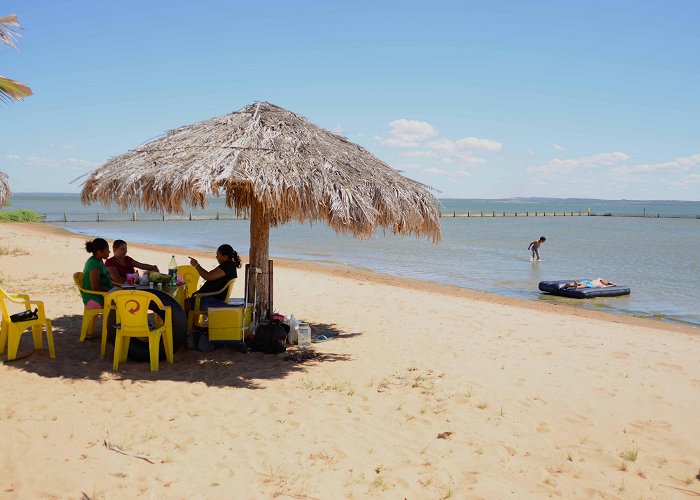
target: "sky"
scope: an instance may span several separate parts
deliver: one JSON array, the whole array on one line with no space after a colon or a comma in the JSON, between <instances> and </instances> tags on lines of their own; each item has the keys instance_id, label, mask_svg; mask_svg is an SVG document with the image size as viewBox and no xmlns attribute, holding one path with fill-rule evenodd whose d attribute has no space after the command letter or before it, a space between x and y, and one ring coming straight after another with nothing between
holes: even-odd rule
<instances>
[{"instance_id":1,"label":"sky","mask_svg":"<svg viewBox=\"0 0 700 500\"><path fill-rule=\"evenodd\" d=\"M700 1L676 1L500 1L303 1L82 1L0 1L0 16L16 13L23 28L17 49L0 46L0 75L28 84L35 94L22 102L0 103L0 169L8 174L13 192L80 192L82 177L111 158L178 127L232 112L256 101L271 101L357 143L407 176L433 187L440 198L583 197L611 199L700 200Z\"/></svg>"}]
</instances>

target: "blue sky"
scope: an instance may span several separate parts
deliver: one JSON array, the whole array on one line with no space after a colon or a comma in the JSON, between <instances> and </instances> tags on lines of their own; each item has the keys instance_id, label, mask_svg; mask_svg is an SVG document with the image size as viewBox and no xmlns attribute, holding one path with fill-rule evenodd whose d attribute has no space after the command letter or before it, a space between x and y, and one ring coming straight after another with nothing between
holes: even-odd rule
<instances>
[{"instance_id":1,"label":"blue sky","mask_svg":"<svg viewBox=\"0 0 700 500\"><path fill-rule=\"evenodd\" d=\"M128 1L110 2L45 0L0 2L0 16L16 12L24 29L17 48L0 47L0 74L28 84L35 94L21 103L0 104L0 170L7 172L14 192L78 192L81 184L69 182L113 157L176 127L234 111L262 99L295 112L358 143L410 177L437 188L439 197L486 198L532 196L700 200L700 1L574 1L284 1L252 2L226 1Z\"/></svg>"}]
</instances>

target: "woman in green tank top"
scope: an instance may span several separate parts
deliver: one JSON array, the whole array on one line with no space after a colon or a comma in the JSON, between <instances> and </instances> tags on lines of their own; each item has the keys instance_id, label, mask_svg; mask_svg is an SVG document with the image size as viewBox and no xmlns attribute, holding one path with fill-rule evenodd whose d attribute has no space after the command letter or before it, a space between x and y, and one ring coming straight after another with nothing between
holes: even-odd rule
<instances>
[{"instance_id":1,"label":"woman in green tank top","mask_svg":"<svg viewBox=\"0 0 700 500\"><path fill-rule=\"evenodd\" d=\"M86 261L83 272L83 289L106 292L113 288L108 271L105 265L104 260L108 258L110 253L109 246L106 240L99 238L85 242L86 251L92 253L92 256ZM104 306L102 297L98 295L81 292L84 304L90 309L100 309Z\"/></svg>"}]
</instances>

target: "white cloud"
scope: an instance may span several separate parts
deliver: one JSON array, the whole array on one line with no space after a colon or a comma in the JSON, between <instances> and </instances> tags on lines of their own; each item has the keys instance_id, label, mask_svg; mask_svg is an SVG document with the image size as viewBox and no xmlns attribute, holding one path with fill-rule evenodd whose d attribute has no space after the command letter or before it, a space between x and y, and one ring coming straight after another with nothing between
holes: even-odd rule
<instances>
[{"instance_id":1,"label":"white cloud","mask_svg":"<svg viewBox=\"0 0 700 500\"><path fill-rule=\"evenodd\" d=\"M456 141L456 146L460 149L472 149L488 151L500 151L502 148L502 144L499 142L493 140L474 137L465 137L467 138L460 139Z\"/></svg>"},{"instance_id":2,"label":"white cloud","mask_svg":"<svg viewBox=\"0 0 700 500\"><path fill-rule=\"evenodd\" d=\"M564 176L580 168L595 168L601 166L607 166L616 164L629 159L627 154L620 152L615 152L611 153L601 153L589 156L570 159L564 159L556 158L544 164L531 167L527 169L528 173L535 176L538 181L544 181Z\"/></svg>"},{"instance_id":3,"label":"white cloud","mask_svg":"<svg viewBox=\"0 0 700 500\"><path fill-rule=\"evenodd\" d=\"M448 159L457 159L464 163L473 164L485 163L485 160L474 155L472 151L469 151L470 145L465 146L465 143L460 144L459 141L452 141L448 139L442 138L429 143L428 146L442 156L442 160L443 162Z\"/></svg>"},{"instance_id":4,"label":"white cloud","mask_svg":"<svg viewBox=\"0 0 700 500\"><path fill-rule=\"evenodd\" d=\"M671 161L653 164L642 164L618 167L611 170L610 174L614 177L620 179L628 179L633 176L663 172L670 173L687 171L694 167L700 166L700 153L692 156L678 158Z\"/></svg>"},{"instance_id":5,"label":"white cloud","mask_svg":"<svg viewBox=\"0 0 700 500\"><path fill-rule=\"evenodd\" d=\"M440 175L444 174L448 174L449 172L445 170L436 168L434 167L429 167L431 168L426 168L423 172L431 174L440 174Z\"/></svg>"},{"instance_id":6,"label":"white cloud","mask_svg":"<svg viewBox=\"0 0 700 500\"><path fill-rule=\"evenodd\" d=\"M390 135L398 139L409 141L418 141L433 137L438 134L437 130L429 123L415 120L400 119L390 122L391 129Z\"/></svg>"},{"instance_id":7,"label":"white cloud","mask_svg":"<svg viewBox=\"0 0 700 500\"><path fill-rule=\"evenodd\" d=\"M385 138L378 135L374 135L374 139L383 145L391 147L415 147L419 144L416 142L405 141L400 139L394 138Z\"/></svg>"},{"instance_id":8,"label":"white cloud","mask_svg":"<svg viewBox=\"0 0 700 500\"><path fill-rule=\"evenodd\" d=\"M558 150L563 151L567 151L565 150L567 149L560 145L555 143L556 144L552 144L552 147Z\"/></svg>"},{"instance_id":9,"label":"white cloud","mask_svg":"<svg viewBox=\"0 0 700 500\"><path fill-rule=\"evenodd\" d=\"M337 124L333 131L333 132L340 135L344 134L344 130L341 124Z\"/></svg>"},{"instance_id":10,"label":"white cloud","mask_svg":"<svg viewBox=\"0 0 700 500\"><path fill-rule=\"evenodd\" d=\"M527 149L527 153L531 155L535 153L535 151L534 150L530 148L531 149Z\"/></svg>"},{"instance_id":11,"label":"white cloud","mask_svg":"<svg viewBox=\"0 0 700 500\"><path fill-rule=\"evenodd\" d=\"M386 146L397 147L414 147L418 146L419 142L435 136L439 133L431 124L422 121L403 119L398 119L389 123L391 129L389 133L390 137L386 139L378 135L373 136L376 140Z\"/></svg>"},{"instance_id":12,"label":"white cloud","mask_svg":"<svg viewBox=\"0 0 700 500\"><path fill-rule=\"evenodd\" d=\"M454 172L454 175L458 177L467 177L471 175L470 172L463 170L458 170Z\"/></svg>"},{"instance_id":13,"label":"white cloud","mask_svg":"<svg viewBox=\"0 0 700 500\"><path fill-rule=\"evenodd\" d=\"M18 155L6 155L6 159L19 162L25 166L35 168L61 169L62 168L70 170L87 170L96 168L99 164L95 162L74 158L62 159L34 156L22 157Z\"/></svg>"},{"instance_id":14,"label":"white cloud","mask_svg":"<svg viewBox=\"0 0 700 500\"><path fill-rule=\"evenodd\" d=\"M58 144L60 145L54 144L49 144L47 145L51 148L60 149L65 151L74 150L75 148L76 147L71 144Z\"/></svg>"},{"instance_id":15,"label":"white cloud","mask_svg":"<svg viewBox=\"0 0 700 500\"><path fill-rule=\"evenodd\" d=\"M677 181L669 182L666 184L670 187L685 190L697 189L700 188L700 174L693 173Z\"/></svg>"},{"instance_id":16,"label":"white cloud","mask_svg":"<svg viewBox=\"0 0 700 500\"><path fill-rule=\"evenodd\" d=\"M433 151L409 151L407 152L402 152L401 155L402 157L415 158L423 157L428 158L433 158L437 156L437 154Z\"/></svg>"},{"instance_id":17,"label":"white cloud","mask_svg":"<svg viewBox=\"0 0 700 500\"><path fill-rule=\"evenodd\" d=\"M435 140L429 143L428 146L439 153L446 154L451 154L455 151L455 147L454 142L448 139L443 138Z\"/></svg>"},{"instance_id":18,"label":"white cloud","mask_svg":"<svg viewBox=\"0 0 700 500\"><path fill-rule=\"evenodd\" d=\"M98 167L99 163L94 162L90 161L73 158L70 158L65 161L65 165L70 167L74 167L78 169L93 169Z\"/></svg>"},{"instance_id":19,"label":"white cloud","mask_svg":"<svg viewBox=\"0 0 700 500\"><path fill-rule=\"evenodd\" d=\"M54 158L39 157L33 156L24 158L23 164L27 166L36 167L57 168L61 166L61 162Z\"/></svg>"}]
</instances>

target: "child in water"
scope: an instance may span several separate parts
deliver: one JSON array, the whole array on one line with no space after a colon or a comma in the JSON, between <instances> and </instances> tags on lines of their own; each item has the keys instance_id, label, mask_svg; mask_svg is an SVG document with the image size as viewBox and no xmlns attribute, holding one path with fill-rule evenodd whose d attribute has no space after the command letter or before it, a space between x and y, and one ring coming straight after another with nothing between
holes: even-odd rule
<instances>
[{"instance_id":1,"label":"child in water","mask_svg":"<svg viewBox=\"0 0 700 500\"><path fill-rule=\"evenodd\" d=\"M535 261L535 260L539 261L540 259L539 248L546 240L545 236L541 236L539 239L532 242L530 244L527 249L532 251L532 260Z\"/></svg>"}]
</instances>

